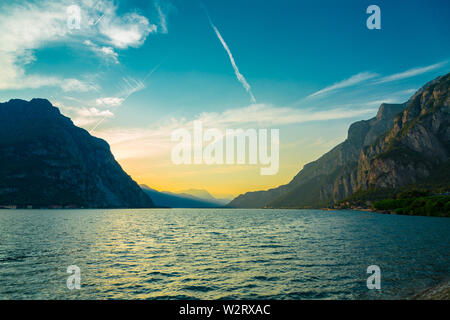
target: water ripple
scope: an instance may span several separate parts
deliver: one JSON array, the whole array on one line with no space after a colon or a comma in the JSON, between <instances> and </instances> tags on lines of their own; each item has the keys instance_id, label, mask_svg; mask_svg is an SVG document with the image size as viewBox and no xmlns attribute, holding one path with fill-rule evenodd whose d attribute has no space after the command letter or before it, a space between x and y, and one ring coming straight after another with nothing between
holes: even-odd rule
<instances>
[{"instance_id":1,"label":"water ripple","mask_svg":"<svg viewBox=\"0 0 450 320\"><path fill-rule=\"evenodd\" d=\"M450 275L450 219L369 214L365 212L325 212L314 210L153 209L149 210L0 210L0 299L380 299L404 297L416 293L418 289L434 284ZM371 291L366 288L367 267L373 264L380 265L382 272L382 290ZM69 291L66 286L67 268L72 264L81 268L81 290Z\"/></svg>"}]
</instances>

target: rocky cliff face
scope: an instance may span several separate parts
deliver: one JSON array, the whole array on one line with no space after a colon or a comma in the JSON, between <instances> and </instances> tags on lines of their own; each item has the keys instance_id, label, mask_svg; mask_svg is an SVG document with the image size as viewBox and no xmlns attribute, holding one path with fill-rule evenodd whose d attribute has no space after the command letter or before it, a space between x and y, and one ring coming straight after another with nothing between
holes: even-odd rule
<instances>
[{"instance_id":1,"label":"rocky cliff face","mask_svg":"<svg viewBox=\"0 0 450 320\"><path fill-rule=\"evenodd\" d=\"M76 127L70 119L60 114L59 110L44 99L34 99L30 101L14 100L0 104L0 205L29 205L46 207L53 205L65 206L69 205L92 208L109 208L154 207L152 200L140 188L122 169L111 154L109 146L105 141L91 136L86 130Z\"/></svg>"},{"instance_id":2,"label":"rocky cliff face","mask_svg":"<svg viewBox=\"0 0 450 320\"><path fill-rule=\"evenodd\" d=\"M363 190L370 187L385 188L398 188L409 184L413 184L427 178L441 165L447 163L450 159L450 95L449 91L450 83L450 74L432 81L419 90L410 100L406 109L395 117L393 126L386 135L382 136L374 143L362 149L358 165L358 174L357 179L358 187Z\"/></svg>"},{"instance_id":3,"label":"rocky cliff face","mask_svg":"<svg viewBox=\"0 0 450 320\"><path fill-rule=\"evenodd\" d=\"M228 205L232 207L260 208L265 207L320 207L343 199L360 190L366 190L371 187L382 188L398 188L428 177L437 165L448 162L449 146L449 123L448 96L450 74L430 82L418 91L409 101L403 104L382 104L375 118L356 122L350 126L347 139L317 160L304 166L289 184L266 191L250 192L236 198Z\"/></svg>"}]
</instances>

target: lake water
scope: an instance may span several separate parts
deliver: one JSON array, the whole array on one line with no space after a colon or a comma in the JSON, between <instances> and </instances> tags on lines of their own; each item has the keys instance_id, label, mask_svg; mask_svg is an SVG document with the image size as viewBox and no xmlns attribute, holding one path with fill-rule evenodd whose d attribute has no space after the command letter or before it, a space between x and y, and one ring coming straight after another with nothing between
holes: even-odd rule
<instances>
[{"instance_id":1,"label":"lake water","mask_svg":"<svg viewBox=\"0 0 450 320\"><path fill-rule=\"evenodd\" d=\"M426 287L448 279L450 275L450 219L387 215L350 211L287 210L159 209L139 210L0 210L0 299L386 299L407 297ZM381 290L368 290L366 283L368 265L378 265L381 269ZM66 287L67 269L72 264L81 269L81 290L71 290Z\"/></svg>"}]
</instances>

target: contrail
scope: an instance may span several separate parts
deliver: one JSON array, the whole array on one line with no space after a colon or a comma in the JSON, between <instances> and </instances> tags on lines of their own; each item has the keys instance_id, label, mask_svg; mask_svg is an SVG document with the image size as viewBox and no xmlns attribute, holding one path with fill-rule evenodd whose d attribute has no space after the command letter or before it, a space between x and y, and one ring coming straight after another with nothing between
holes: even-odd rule
<instances>
[{"instance_id":1,"label":"contrail","mask_svg":"<svg viewBox=\"0 0 450 320\"><path fill-rule=\"evenodd\" d=\"M141 83L143 84L147 79L150 76L162 65L167 58L167 55L163 60L146 75ZM140 90L141 89L131 89L126 95L123 100L121 104L127 100L133 93ZM106 118L106 116L105 116L96 123L94 127L90 130L89 131L90 133L94 131Z\"/></svg>"},{"instance_id":2,"label":"contrail","mask_svg":"<svg viewBox=\"0 0 450 320\"><path fill-rule=\"evenodd\" d=\"M211 26L215 32L221 43L228 54L231 63L235 72L237 79L243 86L250 96L251 100L252 103L256 103L256 100L251 90L251 88L245 78L240 72L237 66L230 50L228 46L224 40L216 26L213 24L211 19L205 6L203 4L202 8L203 7L208 18L209 22Z\"/></svg>"}]
</instances>

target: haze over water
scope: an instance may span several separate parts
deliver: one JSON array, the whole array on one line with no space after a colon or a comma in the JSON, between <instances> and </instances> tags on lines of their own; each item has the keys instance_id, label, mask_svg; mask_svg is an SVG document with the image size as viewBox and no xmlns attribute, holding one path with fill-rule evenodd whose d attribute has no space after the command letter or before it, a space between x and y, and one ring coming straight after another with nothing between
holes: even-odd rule
<instances>
[{"instance_id":1,"label":"haze over water","mask_svg":"<svg viewBox=\"0 0 450 320\"><path fill-rule=\"evenodd\" d=\"M450 219L439 218L399 216L350 211L288 210L201 209L132 209L126 210L0 210L0 299L384 299L408 297L426 287L444 281L450 273ZM368 290L366 284L368 265L378 265L381 269L381 290ZM72 264L81 268L81 289L71 291L66 287L67 269Z\"/></svg>"}]
</instances>

